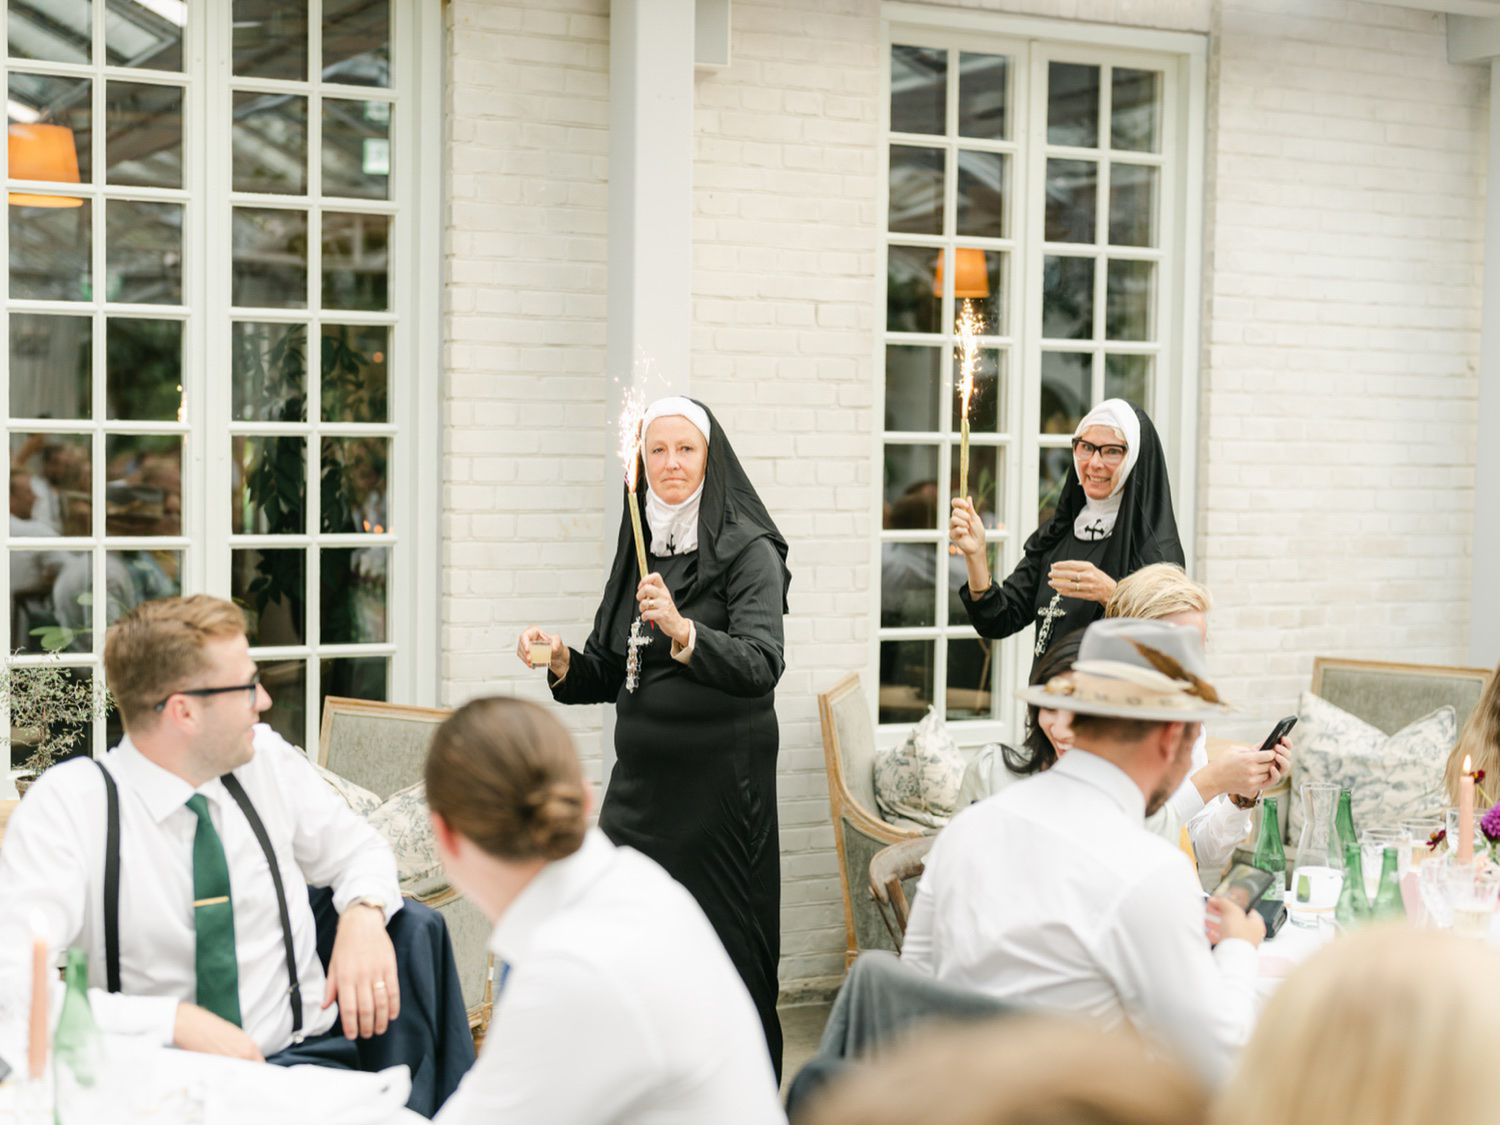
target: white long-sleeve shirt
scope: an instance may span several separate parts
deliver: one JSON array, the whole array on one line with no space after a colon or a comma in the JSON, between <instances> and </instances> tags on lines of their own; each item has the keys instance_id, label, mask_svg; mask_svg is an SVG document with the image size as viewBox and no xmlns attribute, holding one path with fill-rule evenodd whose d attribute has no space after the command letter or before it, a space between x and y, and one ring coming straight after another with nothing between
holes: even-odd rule
<instances>
[{"instance_id":1,"label":"white long-sleeve shirt","mask_svg":"<svg viewBox=\"0 0 1500 1125\"><path fill-rule=\"evenodd\" d=\"M62 763L38 779L11 817L0 853L0 991L29 997L30 918L40 919L51 950L80 946L88 951L93 1012L102 1031L147 1035L169 1046L178 1002L194 1003L196 991L192 853L198 818L185 804L195 792L205 795L230 872L242 1026L267 1056L290 1043L292 1023L282 929L269 867L249 823L219 779L194 790L185 780L146 759L127 737L102 760L118 784L120 803L120 994L107 994L102 891L106 844L105 786L96 766L87 760ZM305 887L331 886L338 912L363 895L384 901L388 920L402 904L394 859L387 844L332 791L302 753L262 723L255 727L253 759L234 771L264 824L279 863L289 911L302 997L304 1035L328 1031L337 1017L337 1005L321 1008L326 979L316 951L314 923Z\"/></svg>"},{"instance_id":2,"label":"white long-sleeve shirt","mask_svg":"<svg viewBox=\"0 0 1500 1125\"><path fill-rule=\"evenodd\" d=\"M1197 862L1201 884L1207 889L1216 885L1229 863L1235 848L1244 843L1251 829L1253 810L1238 809L1225 794L1205 803L1191 777L1207 764L1206 734L1201 729L1193 747L1189 775L1161 808L1145 821L1146 827L1174 846L1178 846L1182 826L1186 824Z\"/></svg>"},{"instance_id":3,"label":"white long-sleeve shirt","mask_svg":"<svg viewBox=\"0 0 1500 1125\"><path fill-rule=\"evenodd\" d=\"M1127 1019L1144 1033L1176 1049L1207 1081L1221 1082L1253 1026L1258 959L1251 943L1228 939L1211 951L1205 938L1203 897L1186 856L1142 827L1145 800L1139 787L1116 765L1076 747L1052 767L960 812L938 837L926 863L903 946L902 959L942 980L1024 1005L1074 1013L1111 1027Z\"/></svg>"},{"instance_id":4,"label":"white long-sleeve shirt","mask_svg":"<svg viewBox=\"0 0 1500 1125\"><path fill-rule=\"evenodd\" d=\"M544 867L501 916L490 943L499 964L507 965L480 1058L437 1117L437 1125L590 1125L628 1121L636 1125L777 1125L785 1122L760 1022L745 988L698 904L654 862L631 849L615 847L596 829L588 833L578 853Z\"/></svg>"}]
</instances>

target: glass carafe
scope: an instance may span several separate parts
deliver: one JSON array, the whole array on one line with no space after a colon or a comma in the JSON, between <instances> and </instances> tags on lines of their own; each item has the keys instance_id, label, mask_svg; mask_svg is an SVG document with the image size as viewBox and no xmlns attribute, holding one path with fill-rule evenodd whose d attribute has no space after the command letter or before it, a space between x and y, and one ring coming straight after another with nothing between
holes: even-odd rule
<instances>
[{"instance_id":1,"label":"glass carafe","mask_svg":"<svg viewBox=\"0 0 1500 1125\"><path fill-rule=\"evenodd\" d=\"M1290 922L1305 927L1316 927L1321 919L1332 914L1343 882L1344 860L1337 824L1339 789L1338 785L1308 784L1302 787L1303 819L1295 860L1295 867L1287 900Z\"/></svg>"}]
</instances>

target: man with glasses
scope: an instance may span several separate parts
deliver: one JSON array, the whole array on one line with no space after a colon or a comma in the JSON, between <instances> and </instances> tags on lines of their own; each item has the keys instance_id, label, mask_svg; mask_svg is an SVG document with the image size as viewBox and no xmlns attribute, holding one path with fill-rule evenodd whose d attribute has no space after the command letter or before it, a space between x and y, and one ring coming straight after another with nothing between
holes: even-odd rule
<instances>
[{"instance_id":1,"label":"man with glasses","mask_svg":"<svg viewBox=\"0 0 1500 1125\"><path fill-rule=\"evenodd\" d=\"M250 656L241 611L228 601L202 595L145 602L119 619L106 637L105 670L127 734L101 762L68 761L40 777L11 819L0 855L0 993L29 994L18 957L32 946L27 925L40 926L51 950L79 946L88 950L94 1013L102 1030L149 1035L165 1045L250 1059L363 1068L406 1060L416 1074L427 1060L370 1052L405 1007L391 934L424 924L403 915L396 865L388 844L325 783L303 753L258 721L271 702ZM320 959L308 886L330 888L338 922L326 973ZM418 997L406 1026L428 1023L426 997ZM456 1080L430 1098L440 1104Z\"/></svg>"}]
</instances>

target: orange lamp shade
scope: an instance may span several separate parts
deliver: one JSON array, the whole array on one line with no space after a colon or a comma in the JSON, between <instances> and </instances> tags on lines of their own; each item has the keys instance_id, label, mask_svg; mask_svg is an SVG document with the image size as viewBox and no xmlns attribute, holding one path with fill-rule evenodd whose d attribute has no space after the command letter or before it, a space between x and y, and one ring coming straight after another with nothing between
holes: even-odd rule
<instances>
[{"instance_id":1,"label":"orange lamp shade","mask_svg":"<svg viewBox=\"0 0 1500 1125\"><path fill-rule=\"evenodd\" d=\"M66 183L79 183L80 179L74 134L69 127L57 125L11 123L8 130L8 150L9 176L14 179L42 180ZM82 205L82 198L13 192L9 196L10 205L50 208L74 208Z\"/></svg>"},{"instance_id":2,"label":"orange lamp shade","mask_svg":"<svg viewBox=\"0 0 1500 1125\"><path fill-rule=\"evenodd\" d=\"M976 248L958 248L955 253L957 263L954 295L956 299L987 298L990 294L984 251ZM941 297L944 281L944 253L940 251L937 260L933 289L934 296Z\"/></svg>"}]
</instances>

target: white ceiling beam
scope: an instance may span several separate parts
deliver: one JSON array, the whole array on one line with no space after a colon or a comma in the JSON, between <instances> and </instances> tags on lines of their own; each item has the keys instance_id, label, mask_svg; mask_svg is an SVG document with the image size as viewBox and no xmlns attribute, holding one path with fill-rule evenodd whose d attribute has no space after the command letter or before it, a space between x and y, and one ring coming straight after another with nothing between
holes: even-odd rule
<instances>
[{"instance_id":1,"label":"white ceiling beam","mask_svg":"<svg viewBox=\"0 0 1500 1125\"><path fill-rule=\"evenodd\" d=\"M1447 20L1448 42L1448 58L1450 63L1459 64L1485 63L1492 59L1500 58L1500 16L1480 17L1468 15L1450 14Z\"/></svg>"}]
</instances>

